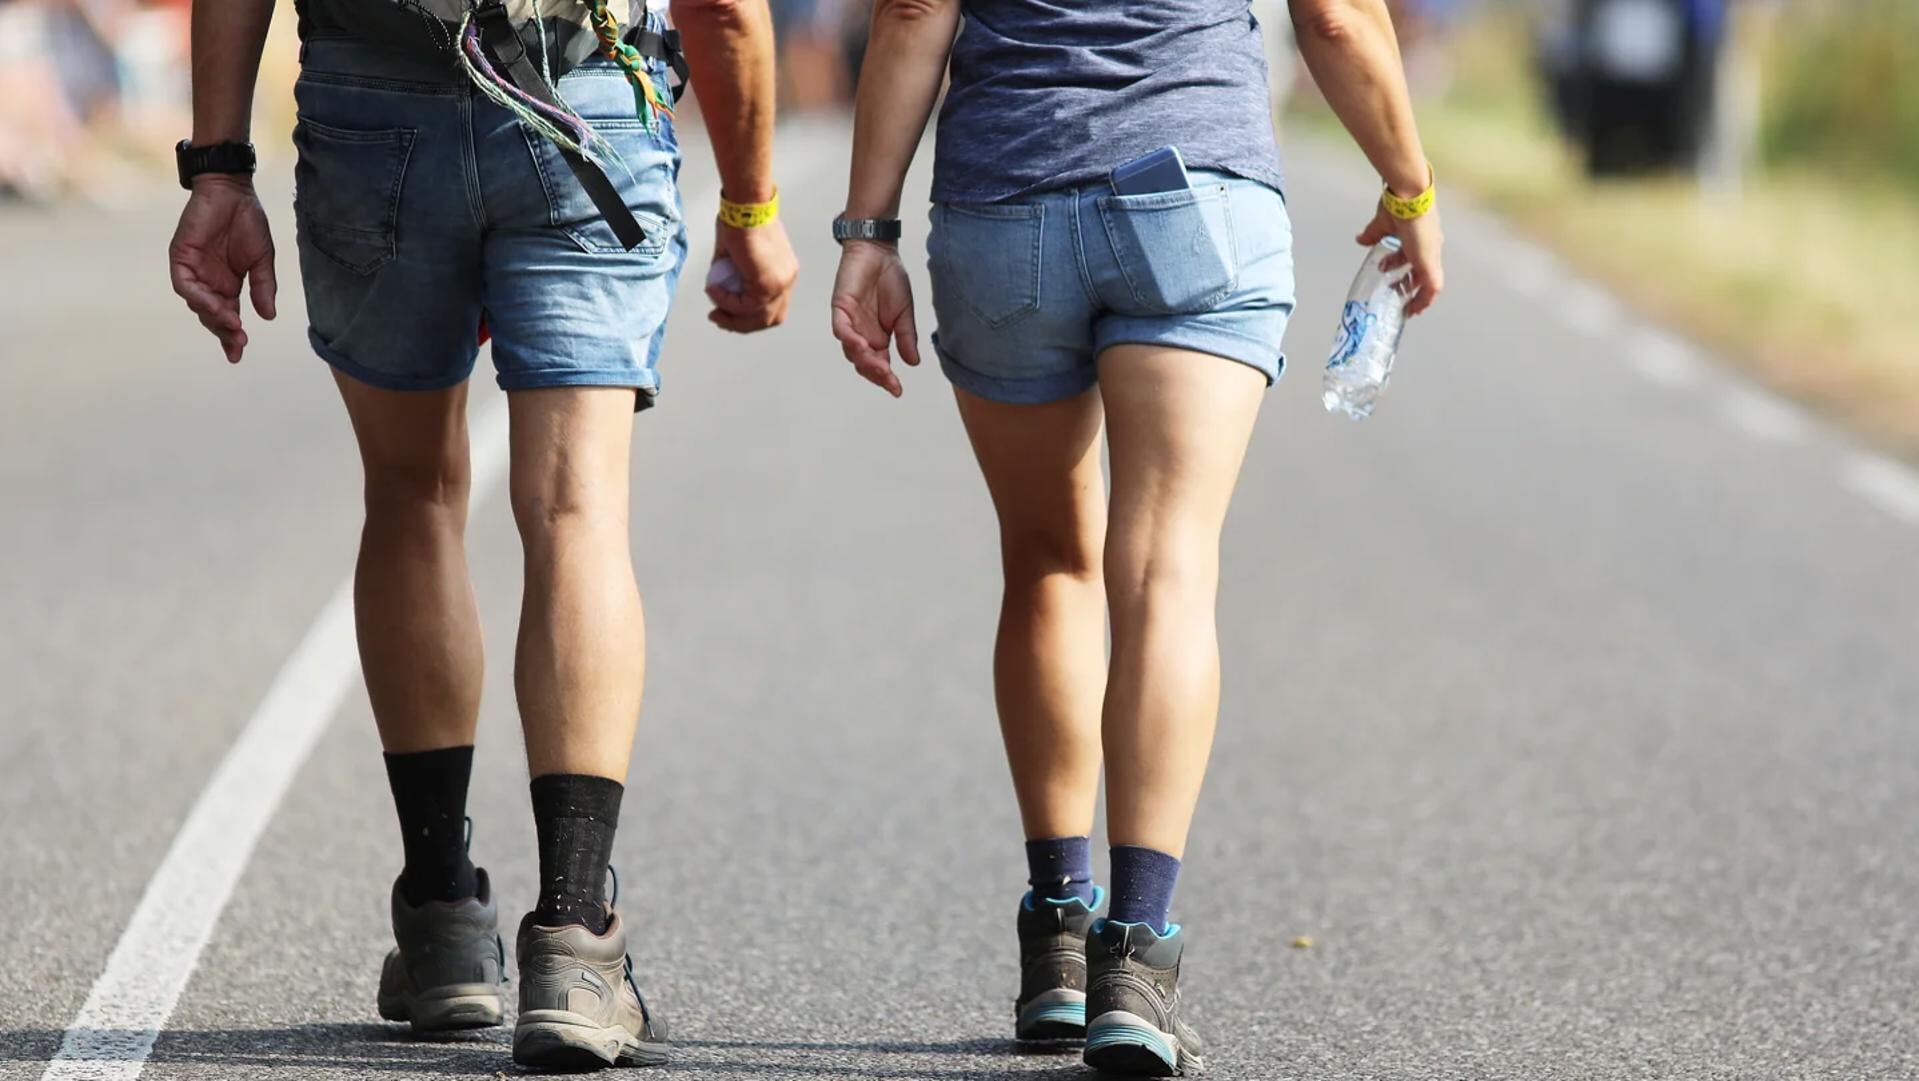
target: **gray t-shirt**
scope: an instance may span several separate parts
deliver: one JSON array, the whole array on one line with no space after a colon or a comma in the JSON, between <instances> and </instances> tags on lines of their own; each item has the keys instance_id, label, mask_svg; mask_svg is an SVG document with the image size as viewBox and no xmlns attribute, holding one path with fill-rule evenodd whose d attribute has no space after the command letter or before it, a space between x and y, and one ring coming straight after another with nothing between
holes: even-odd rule
<instances>
[{"instance_id":1,"label":"gray t-shirt","mask_svg":"<svg viewBox=\"0 0 1919 1081\"><path fill-rule=\"evenodd\" d=\"M1280 189L1282 180L1274 134L1262 38L1246 0L963 0L964 23L952 52L951 85L937 127L933 199L946 202L987 202L1104 177L1114 167L1166 145L1178 147L1189 169L1221 169Z\"/></svg>"}]
</instances>

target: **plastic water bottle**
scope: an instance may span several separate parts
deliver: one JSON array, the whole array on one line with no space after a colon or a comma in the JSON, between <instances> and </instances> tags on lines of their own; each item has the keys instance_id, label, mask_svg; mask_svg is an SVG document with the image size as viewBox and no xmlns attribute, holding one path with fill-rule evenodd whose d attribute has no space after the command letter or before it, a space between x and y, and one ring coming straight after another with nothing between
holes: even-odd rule
<instances>
[{"instance_id":1,"label":"plastic water bottle","mask_svg":"<svg viewBox=\"0 0 1919 1081\"><path fill-rule=\"evenodd\" d=\"M1328 412L1342 412L1355 420L1368 418L1387 385L1404 327L1406 297L1401 288L1409 269L1402 267L1389 272L1381 268L1382 261L1401 250L1399 239L1389 236L1370 250L1354 281L1341 314L1339 331L1323 377L1323 403Z\"/></svg>"}]
</instances>

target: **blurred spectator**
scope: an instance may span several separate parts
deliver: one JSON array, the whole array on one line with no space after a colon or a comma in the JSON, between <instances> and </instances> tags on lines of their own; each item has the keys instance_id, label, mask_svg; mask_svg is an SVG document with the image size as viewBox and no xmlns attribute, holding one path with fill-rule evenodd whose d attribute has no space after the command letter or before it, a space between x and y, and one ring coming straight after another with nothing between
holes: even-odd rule
<instances>
[{"instance_id":1,"label":"blurred spectator","mask_svg":"<svg viewBox=\"0 0 1919 1081\"><path fill-rule=\"evenodd\" d=\"M1572 0L1547 15L1542 54L1562 127L1583 145L1590 174L1601 176L1698 167L1712 131L1725 17L1725 0Z\"/></svg>"},{"instance_id":2,"label":"blurred spectator","mask_svg":"<svg viewBox=\"0 0 1919 1081\"><path fill-rule=\"evenodd\" d=\"M780 51L779 68L783 82L781 98L783 105L802 111L836 107L850 101L856 68L849 61L848 20L859 17L859 40L863 41L865 16L871 4L842 0L772 0L771 4Z\"/></svg>"},{"instance_id":3,"label":"blurred spectator","mask_svg":"<svg viewBox=\"0 0 1919 1081\"><path fill-rule=\"evenodd\" d=\"M173 139L188 128L186 27L188 4L183 0L140 2L134 0L0 0L0 194L44 200L70 191L106 198L125 180L128 160L162 160Z\"/></svg>"}]
</instances>

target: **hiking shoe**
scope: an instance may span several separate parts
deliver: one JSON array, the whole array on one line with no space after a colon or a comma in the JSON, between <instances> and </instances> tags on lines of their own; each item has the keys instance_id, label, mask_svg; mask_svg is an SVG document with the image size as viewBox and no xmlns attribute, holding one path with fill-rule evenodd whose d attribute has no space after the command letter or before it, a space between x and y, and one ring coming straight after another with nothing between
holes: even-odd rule
<instances>
[{"instance_id":1,"label":"hiking shoe","mask_svg":"<svg viewBox=\"0 0 1919 1081\"><path fill-rule=\"evenodd\" d=\"M520 1007L513 1038L513 1060L524 1067L564 1070L583 1070L615 1065L658 1065L668 1060L667 1033L664 1020L647 1006L635 979L632 960L627 952L625 927L617 913L611 913L606 933L597 937L585 926L548 927L536 925L530 912L520 927L516 948L520 977Z\"/></svg>"},{"instance_id":2,"label":"hiking shoe","mask_svg":"<svg viewBox=\"0 0 1919 1081\"><path fill-rule=\"evenodd\" d=\"M1103 901L1103 890L1096 887L1092 905L1080 899L1057 900L1037 898L1030 890L1022 900L1017 919L1022 978L1021 989L1016 1005L1015 1039L1020 1042L1077 1041L1085 1036L1087 989L1086 941L1096 911Z\"/></svg>"},{"instance_id":3,"label":"hiking shoe","mask_svg":"<svg viewBox=\"0 0 1919 1081\"><path fill-rule=\"evenodd\" d=\"M416 906L409 905L396 879L391 896L391 919L397 945L384 960L377 998L378 1014L388 1021L409 1022L414 1030L424 1033L500 1025L503 1015L504 946L497 929L497 910L485 870L477 870L478 896L450 902L432 901Z\"/></svg>"},{"instance_id":4,"label":"hiking shoe","mask_svg":"<svg viewBox=\"0 0 1919 1081\"><path fill-rule=\"evenodd\" d=\"M1085 1064L1109 1074L1156 1077L1196 1073L1204 1068L1198 1036L1179 1018L1179 972L1183 947L1183 932L1177 923L1158 935L1147 925L1098 920L1091 929L1087 949L1090 982L1087 997L1088 1020L1084 1050Z\"/></svg>"}]
</instances>

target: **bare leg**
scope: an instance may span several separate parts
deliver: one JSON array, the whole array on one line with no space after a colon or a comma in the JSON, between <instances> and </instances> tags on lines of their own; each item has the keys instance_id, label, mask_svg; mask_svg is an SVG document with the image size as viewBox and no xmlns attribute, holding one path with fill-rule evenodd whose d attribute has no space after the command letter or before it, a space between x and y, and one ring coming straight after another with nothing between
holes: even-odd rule
<instances>
[{"instance_id":1,"label":"bare leg","mask_svg":"<svg viewBox=\"0 0 1919 1081\"><path fill-rule=\"evenodd\" d=\"M1096 391L1047 405L1006 405L956 390L960 411L996 509L1000 526L1004 589L994 661L998 713L1026 835L1030 839L1086 835L1092 831L1100 767L1099 709L1105 682L1105 618L1100 549L1105 529L1105 502L1099 459L1102 408Z\"/></svg>"},{"instance_id":2,"label":"bare leg","mask_svg":"<svg viewBox=\"0 0 1919 1081\"><path fill-rule=\"evenodd\" d=\"M1105 547L1106 585L1112 620L1112 658L1103 715L1110 841L1116 845L1139 845L1181 857L1210 752L1217 715L1220 674L1215 614L1221 529L1265 386L1260 372L1221 358L1162 347L1127 345L1112 348L1100 357L1100 385L1107 409L1112 473L1112 521Z\"/></svg>"},{"instance_id":3,"label":"bare leg","mask_svg":"<svg viewBox=\"0 0 1919 1081\"><path fill-rule=\"evenodd\" d=\"M516 655L515 684L531 775L585 774L624 782L640 707L644 677L644 627L629 543L629 462L634 392L619 388L555 388L513 392L509 397L511 432L511 500L525 555L524 594Z\"/></svg>"},{"instance_id":4,"label":"bare leg","mask_svg":"<svg viewBox=\"0 0 1919 1081\"><path fill-rule=\"evenodd\" d=\"M335 373L361 452L365 477L365 519L354 583L356 629L364 677L384 749L399 754L473 744L482 682L483 652L477 609L463 546L470 483L465 386L430 392L383 390Z\"/></svg>"}]
</instances>

